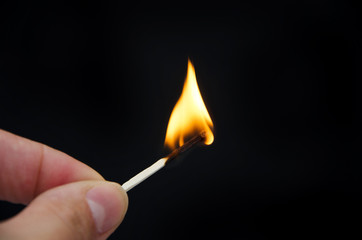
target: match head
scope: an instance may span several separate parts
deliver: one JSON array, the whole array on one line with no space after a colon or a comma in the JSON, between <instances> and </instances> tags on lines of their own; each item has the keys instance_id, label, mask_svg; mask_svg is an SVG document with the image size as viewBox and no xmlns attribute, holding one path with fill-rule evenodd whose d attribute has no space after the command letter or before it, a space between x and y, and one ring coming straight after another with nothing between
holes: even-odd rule
<instances>
[{"instance_id":1,"label":"match head","mask_svg":"<svg viewBox=\"0 0 362 240\"><path fill-rule=\"evenodd\" d=\"M206 135L207 135L206 131L202 131L199 135L204 143L205 139L206 141Z\"/></svg>"}]
</instances>

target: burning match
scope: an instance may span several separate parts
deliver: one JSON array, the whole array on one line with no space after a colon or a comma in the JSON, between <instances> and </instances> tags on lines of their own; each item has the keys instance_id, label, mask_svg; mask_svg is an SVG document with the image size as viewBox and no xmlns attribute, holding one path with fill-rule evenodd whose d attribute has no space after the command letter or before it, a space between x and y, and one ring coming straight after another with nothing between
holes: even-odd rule
<instances>
[{"instance_id":1,"label":"burning match","mask_svg":"<svg viewBox=\"0 0 362 240\"><path fill-rule=\"evenodd\" d=\"M209 145L213 142L214 138L212 130L213 128L213 124L200 93L196 79L195 70L190 60L188 60L188 69L182 93L171 114L167 129L165 141L165 145L173 151L167 156L159 160L130 179L122 185L125 191L128 191L164 167L167 163L176 158L183 153L191 149L200 143L204 143L205 145ZM192 136L185 144L185 138Z\"/></svg>"}]
</instances>

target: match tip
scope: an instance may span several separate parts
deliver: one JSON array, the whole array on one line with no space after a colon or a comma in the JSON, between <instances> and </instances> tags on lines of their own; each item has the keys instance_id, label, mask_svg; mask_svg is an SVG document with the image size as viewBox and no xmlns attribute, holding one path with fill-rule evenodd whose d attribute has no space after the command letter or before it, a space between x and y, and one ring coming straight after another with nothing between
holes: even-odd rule
<instances>
[{"instance_id":1,"label":"match tip","mask_svg":"<svg viewBox=\"0 0 362 240\"><path fill-rule=\"evenodd\" d=\"M202 141L205 141L206 139L206 133L207 135L206 131L201 131L203 132L200 132L199 136L200 136Z\"/></svg>"}]
</instances>

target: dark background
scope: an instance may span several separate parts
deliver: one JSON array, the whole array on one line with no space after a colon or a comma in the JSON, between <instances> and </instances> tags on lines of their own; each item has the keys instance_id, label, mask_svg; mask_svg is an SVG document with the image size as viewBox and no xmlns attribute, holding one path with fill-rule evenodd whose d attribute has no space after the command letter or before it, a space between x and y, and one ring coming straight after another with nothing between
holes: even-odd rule
<instances>
[{"instance_id":1,"label":"dark background","mask_svg":"<svg viewBox=\"0 0 362 240\"><path fill-rule=\"evenodd\" d=\"M1 3L0 14L0 128L43 143L63 151L96 169L107 179L122 183L167 153L163 145L169 115L181 92L189 56L194 64L200 89L215 126L215 142L212 146L196 149L175 166L163 170L129 192L129 209L124 222L109 239L282 239L342 237L348 238L361 236L361 176L362 64L361 8L349 1L307 1L303 3L250 1L232 5L226 1L198 4L194 2L134 3L115 1L100 1L96 3L85 1L39 3L10 1ZM1 202L1 220L18 212L23 207Z\"/></svg>"}]
</instances>

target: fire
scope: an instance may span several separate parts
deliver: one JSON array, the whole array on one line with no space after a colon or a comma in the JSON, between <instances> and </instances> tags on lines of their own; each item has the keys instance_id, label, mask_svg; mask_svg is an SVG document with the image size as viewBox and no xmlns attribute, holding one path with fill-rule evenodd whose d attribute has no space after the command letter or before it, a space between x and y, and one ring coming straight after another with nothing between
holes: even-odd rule
<instances>
[{"instance_id":1,"label":"fire","mask_svg":"<svg viewBox=\"0 0 362 240\"><path fill-rule=\"evenodd\" d=\"M183 145L186 139L202 132L205 132L205 144L210 145L214 140L212 129L213 129L213 124L202 98L196 79L195 70L190 60L188 60L188 69L182 93L173 110L170 117L167 129L165 141L166 146L172 149Z\"/></svg>"}]
</instances>

